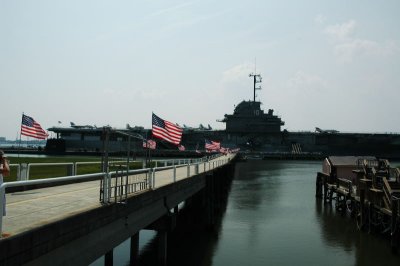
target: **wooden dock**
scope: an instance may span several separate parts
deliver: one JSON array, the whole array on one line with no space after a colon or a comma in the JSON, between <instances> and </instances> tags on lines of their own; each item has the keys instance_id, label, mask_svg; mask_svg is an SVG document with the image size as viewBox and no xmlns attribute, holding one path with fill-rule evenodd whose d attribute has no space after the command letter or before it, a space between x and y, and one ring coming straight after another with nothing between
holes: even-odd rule
<instances>
[{"instance_id":1,"label":"wooden dock","mask_svg":"<svg viewBox=\"0 0 400 266\"><path fill-rule=\"evenodd\" d=\"M388 235L391 240L392 251L397 252L400 241L400 172L398 168L390 168L388 160L366 159L359 159L351 171L353 175L349 175L349 166L326 159L327 164L324 168L330 169L327 171L317 173L316 182L316 197L323 198L324 203L330 204L334 202L336 210L343 214L348 213L354 218L359 229L382 234Z\"/></svg>"}]
</instances>

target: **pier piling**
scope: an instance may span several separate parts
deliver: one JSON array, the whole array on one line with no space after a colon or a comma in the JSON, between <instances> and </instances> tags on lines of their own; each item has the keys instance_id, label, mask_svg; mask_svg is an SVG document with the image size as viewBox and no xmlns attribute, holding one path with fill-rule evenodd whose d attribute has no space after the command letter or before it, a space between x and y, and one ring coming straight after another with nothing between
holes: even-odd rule
<instances>
[{"instance_id":1,"label":"pier piling","mask_svg":"<svg viewBox=\"0 0 400 266\"><path fill-rule=\"evenodd\" d=\"M322 192L324 182L324 178L322 174L323 173L318 172L317 174L316 183L316 195L314 195L318 198L322 198L323 194L323 190Z\"/></svg>"},{"instance_id":2,"label":"pier piling","mask_svg":"<svg viewBox=\"0 0 400 266\"><path fill-rule=\"evenodd\" d=\"M398 222L397 223L399 208L399 203L398 199L397 201L392 199L392 208L391 227L391 244L392 252L397 253L399 243L399 239L400 233L399 234L400 228L397 228Z\"/></svg>"},{"instance_id":3,"label":"pier piling","mask_svg":"<svg viewBox=\"0 0 400 266\"><path fill-rule=\"evenodd\" d=\"M105 254L104 259L104 265L107 266L113 266L113 249L110 250L110 251Z\"/></svg>"},{"instance_id":4,"label":"pier piling","mask_svg":"<svg viewBox=\"0 0 400 266\"><path fill-rule=\"evenodd\" d=\"M130 246L130 265L137 265L138 258L139 252L139 232L137 233L131 237Z\"/></svg>"},{"instance_id":5,"label":"pier piling","mask_svg":"<svg viewBox=\"0 0 400 266\"><path fill-rule=\"evenodd\" d=\"M159 231L158 232L158 265L167 265L167 244L168 234L166 230L161 230Z\"/></svg>"}]
</instances>

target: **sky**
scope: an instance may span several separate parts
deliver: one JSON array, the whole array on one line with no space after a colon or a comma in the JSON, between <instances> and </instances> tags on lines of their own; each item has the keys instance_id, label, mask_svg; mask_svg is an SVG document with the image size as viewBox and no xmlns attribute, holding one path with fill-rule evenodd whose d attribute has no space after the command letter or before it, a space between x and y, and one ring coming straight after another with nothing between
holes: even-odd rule
<instances>
[{"instance_id":1,"label":"sky","mask_svg":"<svg viewBox=\"0 0 400 266\"><path fill-rule=\"evenodd\" d=\"M80 125L110 126L124 129L127 124L150 128L152 111L165 120L193 127L210 124L214 129L225 129L225 124L216 121L233 112L234 106L244 100L253 100L253 80L248 75L255 72L263 77L262 90L258 91L256 100L261 101L263 110L271 109L286 122L282 128L291 131L314 131L315 127L350 132L400 132L400 16L400 1L345 0L301 0L193 1L114 1L0 0L0 88L2 104L0 135L9 139L19 138L22 113L31 116L46 129L55 126L67 127L73 122Z\"/></svg>"}]
</instances>

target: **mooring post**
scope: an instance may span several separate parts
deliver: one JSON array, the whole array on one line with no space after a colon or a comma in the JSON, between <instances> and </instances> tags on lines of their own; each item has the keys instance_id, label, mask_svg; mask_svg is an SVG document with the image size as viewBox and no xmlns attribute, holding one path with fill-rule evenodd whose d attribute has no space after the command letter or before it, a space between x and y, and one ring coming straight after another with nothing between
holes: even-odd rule
<instances>
[{"instance_id":1,"label":"mooring post","mask_svg":"<svg viewBox=\"0 0 400 266\"><path fill-rule=\"evenodd\" d=\"M106 253L104 257L104 265L107 266L112 266L113 264L113 249L112 249Z\"/></svg>"},{"instance_id":2,"label":"mooring post","mask_svg":"<svg viewBox=\"0 0 400 266\"><path fill-rule=\"evenodd\" d=\"M399 238L399 230L397 227L399 226L397 221L398 217L397 219L399 208L399 201L392 198L391 201L392 208L391 227L391 245L392 251L393 253L397 253Z\"/></svg>"},{"instance_id":3,"label":"mooring post","mask_svg":"<svg viewBox=\"0 0 400 266\"><path fill-rule=\"evenodd\" d=\"M136 234L131 237L130 254L130 265L137 265L139 252L139 232L136 233Z\"/></svg>"},{"instance_id":4,"label":"mooring post","mask_svg":"<svg viewBox=\"0 0 400 266\"><path fill-rule=\"evenodd\" d=\"M322 198L322 191L323 181L323 177L318 171L316 179L316 192L315 196L318 198Z\"/></svg>"},{"instance_id":5,"label":"mooring post","mask_svg":"<svg viewBox=\"0 0 400 266\"><path fill-rule=\"evenodd\" d=\"M327 182L328 178L324 178L323 183L323 193L324 203L328 202L327 201L328 193L328 184Z\"/></svg>"},{"instance_id":6,"label":"mooring post","mask_svg":"<svg viewBox=\"0 0 400 266\"><path fill-rule=\"evenodd\" d=\"M360 186L360 229L362 229L364 228L365 214L365 202L364 204L365 198L365 190L363 186Z\"/></svg>"}]
</instances>

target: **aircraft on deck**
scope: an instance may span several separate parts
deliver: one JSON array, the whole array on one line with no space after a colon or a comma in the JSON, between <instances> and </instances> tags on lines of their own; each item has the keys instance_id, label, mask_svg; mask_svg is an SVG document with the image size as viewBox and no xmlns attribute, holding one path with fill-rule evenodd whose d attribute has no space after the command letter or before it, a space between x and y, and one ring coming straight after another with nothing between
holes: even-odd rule
<instances>
[{"instance_id":1,"label":"aircraft on deck","mask_svg":"<svg viewBox=\"0 0 400 266\"><path fill-rule=\"evenodd\" d=\"M73 122L70 122L70 126L73 128L82 128L93 129L97 127L90 125L77 125Z\"/></svg>"},{"instance_id":2,"label":"aircraft on deck","mask_svg":"<svg viewBox=\"0 0 400 266\"><path fill-rule=\"evenodd\" d=\"M207 131L212 130L212 128L208 123L208 127L203 126L205 125L200 124L199 127L196 128L187 126L188 125L183 124L183 129L186 131Z\"/></svg>"},{"instance_id":3,"label":"aircraft on deck","mask_svg":"<svg viewBox=\"0 0 400 266\"><path fill-rule=\"evenodd\" d=\"M131 130L144 130L144 127L140 126L137 126L131 127L130 124L127 124L126 127L126 129Z\"/></svg>"},{"instance_id":4,"label":"aircraft on deck","mask_svg":"<svg viewBox=\"0 0 400 266\"><path fill-rule=\"evenodd\" d=\"M337 130L331 129L327 129L325 130L318 127L316 127L315 130L315 132L320 133L332 133L330 134L335 133L339 133L339 131Z\"/></svg>"}]
</instances>

